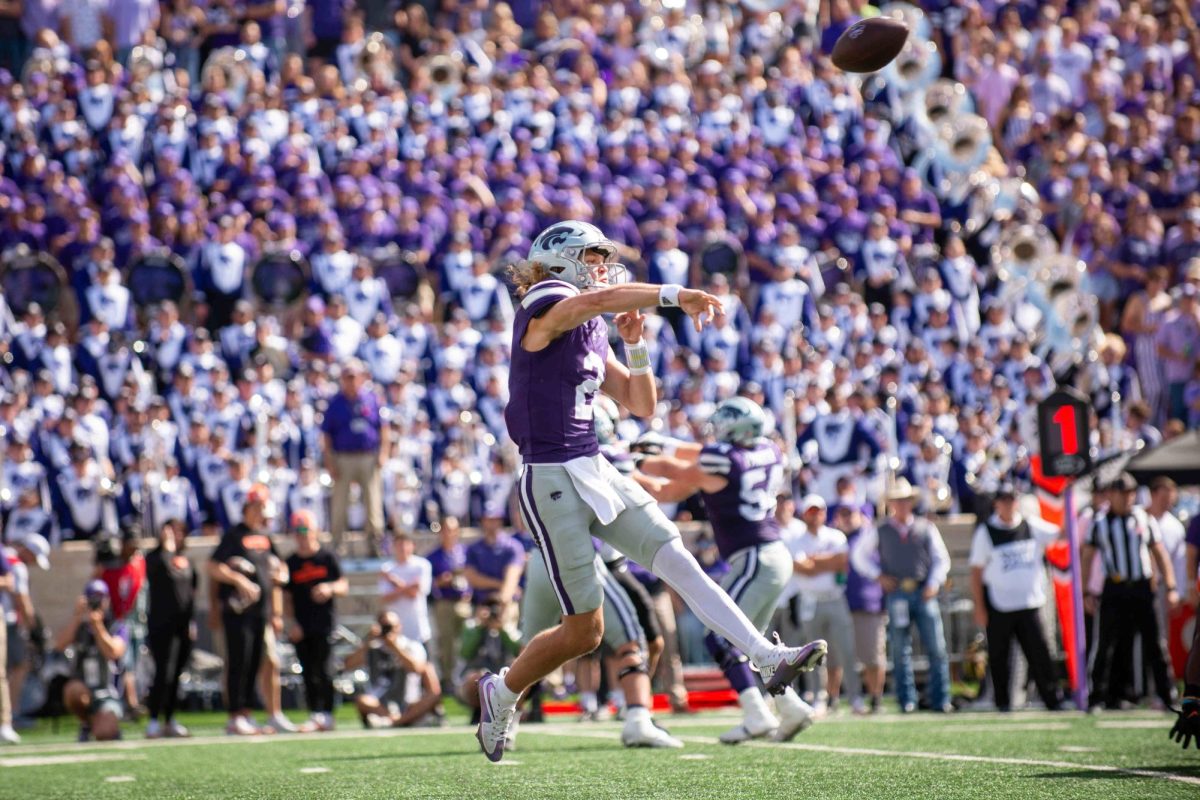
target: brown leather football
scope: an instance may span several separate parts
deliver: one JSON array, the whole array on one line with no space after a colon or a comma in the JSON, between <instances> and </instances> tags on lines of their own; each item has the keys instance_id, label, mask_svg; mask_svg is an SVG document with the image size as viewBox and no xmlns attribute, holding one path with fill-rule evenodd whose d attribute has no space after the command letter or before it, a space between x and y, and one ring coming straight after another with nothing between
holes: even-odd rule
<instances>
[{"instance_id":1,"label":"brown leather football","mask_svg":"<svg viewBox=\"0 0 1200 800\"><path fill-rule=\"evenodd\" d=\"M905 23L895 18L886 16L863 19L848 28L838 39L831 54L832 62L842 71L857 73L868 73L877 71L887 65L899 54L907 39L909 31Z\"/></svg>"}]
</instances>

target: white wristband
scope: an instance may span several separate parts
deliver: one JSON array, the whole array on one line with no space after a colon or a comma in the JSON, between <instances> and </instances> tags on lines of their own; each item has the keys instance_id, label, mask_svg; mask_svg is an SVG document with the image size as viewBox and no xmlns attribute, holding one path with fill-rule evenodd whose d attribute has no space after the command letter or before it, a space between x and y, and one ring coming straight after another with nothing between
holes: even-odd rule
<instances>
[{"instance_id":1,"label":"white wristband","mask_svg":"<svg viewBox=\"0 0 1200 800\"><path fill-rule=\"evenodd\" d=\"M638 342L632 344L625 342L624 344L629 371L631 375L639 375L651 373L651 368L649 354L647 346L643 340L639 339Z\"/></svg>"},{"instance_id":2,"label":"white wristband","mask_svg":"<svg viewBox=\"0 0 1200 800\"><path fill-rule=\"evenodd\" d=\"M684 286L677 284L667 284L661 286L659 294L659 307L679 307L678 297Z\"/></svg>"}]
</instances>

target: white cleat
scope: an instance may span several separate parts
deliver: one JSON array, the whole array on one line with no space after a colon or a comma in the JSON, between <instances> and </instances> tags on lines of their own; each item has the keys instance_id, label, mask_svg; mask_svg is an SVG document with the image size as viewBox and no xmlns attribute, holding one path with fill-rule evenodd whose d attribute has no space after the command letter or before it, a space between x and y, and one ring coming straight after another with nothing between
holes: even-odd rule
<instances>
[{"instance_id":1,"label":"white cleat","mask_svg":"<svg viewBox=\"0 0 1200 800\"><path fill-rule=\"evenodd\" d=\"M778 728L778 722L773 716L761 717L752 717L748 715L744 720L733 728L719 735L719 742L726 744L737 744L747 741L772 736Z\"/></svg>"},{"instance_id":2,"label":"white cleat","mask_svg":"<svg viewBox=\"0 0 1200 800\"><path fill-rule=\"evenodd\" d=\"M477 730L476 736L485 755L493 762L498 762L502 759L509 733L515 717L515 706L503 706L495 697L497 684L508 671L505 667L498 675L487 673L478 681L481 716L481 720Z\"/></svg>"},{"instance_id":3,"label":"white cleat","mask_svg":"<svg viewBox=\"0 0 1200 800\"><path fill-rule=\"evenodd\" d=\"M777 633L774 632L775 646L763 662L755 664L763 680L767 692L773 695L780 695L800 673L813 670L824 661L828 647L825 640L819 639L799 647L791 647L783 645Z\"/></svg>"},{"instance_id":4,"label":"white cleat","mask_svg":"<svg viewBox=\"0 0 1200 800\"><path fill-rule=\"evenodd\" d=\"M254 736L260 734L260 729L244 716L239 715L230 719L226 727L226 734L238 736Z\"/></svg>"},{"instance_id":5,"label":"white cleat","mask_svg":"<svg viewBox=\"0 0 1200 800\"><path fill-rule=\"evenodd\" d=\"M627 747L672 748L683 748L684 744L664 729L656 725L652 719L643 718L627 720L622 730L621 739L623 745Z\"/></svg>"},{"instance_id":6,"label":"white cleat","mask_svg":"<svg viewBox=\"0 0 1200 800\"><path fill-rule=\"evenodd\" d=\"M780 725L772 737L773 742L786 742L813 725L815 720L813 714L800 703L794 704L779 704L780 718Z\"/></svg>"},{"instance_id":7,"label":"white cleat","mask_svg":"<svg viewBox=\"0 0 1200 800\"><path fill-rule=\"evenodd\" d=\"M21 743L21 737L10 724L0 725L0 744L15 745Z\"/></svg>"}]
</instances>

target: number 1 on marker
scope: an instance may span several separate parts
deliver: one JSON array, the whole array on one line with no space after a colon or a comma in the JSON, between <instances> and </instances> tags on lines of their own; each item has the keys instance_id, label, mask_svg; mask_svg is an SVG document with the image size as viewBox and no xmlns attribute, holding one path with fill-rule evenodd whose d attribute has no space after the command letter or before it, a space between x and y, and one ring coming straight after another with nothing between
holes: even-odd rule
<instances>
[{"instance_id":1,"label":"number 1 on marker","mask_svg":"<svg viewBox=\"0 0 1200 800\"><path fill-rule=\"evenodd\" d=\"M1054 414L1052 420L1060 429L1060 437L1062 444L1062 451L1064 455L1076 455L1080 449L1077 437L1076 410L1074 405L1062 405Z\"/></svg>"}]
</instances>

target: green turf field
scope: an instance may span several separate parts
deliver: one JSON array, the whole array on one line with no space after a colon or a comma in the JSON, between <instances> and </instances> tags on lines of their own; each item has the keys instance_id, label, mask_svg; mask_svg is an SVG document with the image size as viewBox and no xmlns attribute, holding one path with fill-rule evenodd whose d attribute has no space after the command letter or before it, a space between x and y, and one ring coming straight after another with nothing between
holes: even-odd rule
<instances>
[{"instance_id":1,"label":"green turf field","mask_svg":"<svg viewBox=\"0 0 1200 800\"><path fill-rule=\"evenodd\" d=\"M821 798L938 798L1121 798L1200 798L1200 751L1183 751L1168 739L1169 716L1145 711L1097 715L1029 713L853 717L846 715L824 720L789 744L754 743L733 747L718 744L715 737L736 718L724 712L661 720L688 744L684 751L625 750L618 742L619 723L582 724L571 721L522 726L516 747L499 766L489 763L479 751L471 729L463 725L402 731L366 732L341 714L337 733L284 737L229 738L219 735L220 718L212 714L183 717L198 737L188 741L144 742L130 725L126 742L75 745L68 725L53 733L44 724L19 746L0 750L0 799L101 798L365 798L646 798Z\"/></svg>"}]
</instances>

